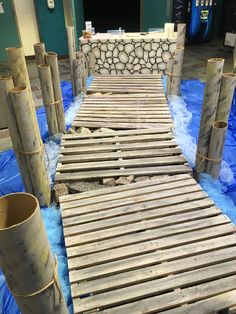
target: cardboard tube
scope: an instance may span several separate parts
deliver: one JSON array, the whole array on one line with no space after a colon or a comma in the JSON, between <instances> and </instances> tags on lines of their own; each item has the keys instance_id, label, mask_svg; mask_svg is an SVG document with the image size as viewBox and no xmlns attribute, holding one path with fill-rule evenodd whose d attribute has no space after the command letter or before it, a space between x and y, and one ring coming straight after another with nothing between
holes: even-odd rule
<instances>
[{"instance_id":1,"label":"cardboard tube","mask_svg":"<svg viewBox=\"0 0 236 314\"><path fill-rule=\"evenodd\" d=\"M224 121L217 121L213 123L211 135L209 149L207 164L206 168L206 172L212 176L213 178L217 179L219 176L220 169L223 152L226 133L227 127L227 123Z\"/></svg>"},{"instance_id":2,"label":"cardboard tube","mask_svg":"<svg viewBox=\"0 0 236 314\"><path fill-rule=\"evenodd\" d=\"M57 117L58 129L60 133L66 133L66 128L63 103L61 88L60 83L60 79L58 63L57 54L53 52L49 52L47 53L46 54L46 64L50 65L51 71L53 88L54 92L54 95L56 103L56 109Z\"/></svg>"},{"instance_id":3,"label":"cardboard tube","mask_svg":"<svg viewBox=\"0 0 236 314\"><path fill-rule=\"evenodd\" d=\"M186 30L186 24L182 23L179 23L177 26L177 37L176 48L181 48L185 46L185 42Z\"/></svg>"},{"instance_id":4,"label":"cardboard tube","mask_svg":"<svg viewBox=\"0 0 236 314\"><path fill-rule=\"evenodd\" d=\"M169 94L178 96L180 93L181 80L182 72L183 61L184 53L184 49L183 47L181 48L176 48L174 56L173 66L170 88Z\"/></svg>"},{"instance_id":5,"label":"cardboard tube","mask_svg":"<svg viewBox=\"0 0 236 314\"><path fill-rule=\"evenodd\" d=\"M225 121L227 124L230 111L234 93L235 89L236 79L236 74L232 73L223 73L222 78L218 102L215 121Z\"/></svg>"},{"instance_id":6,"label":"cardboard tube","mask_svg":"<svg viewBox=\"0 0 236 314\"><path fill-rule=\"evenodd\" d=\"M196 159L195 170L195 177L197 180L199 174L205 171L206 167L206 160L200 156L208 157L208 155L211 133L212 126L215 121L216 114L216 110L219 96L223 67L224 63L224 59L218 58L208 59L205 90L203 103L199 133Z\"/></svg>"},{"instance_id":7,"label":"cardboard tube","mask_svg":"<svg viewBox=\"0 0 236 314\"><path fill-rule=\"evenodd\" d=\"M1 103L3 107L5 120L7 121L8 127L17 161L26 192L33 193L32 184L28 167L26 157L18 152L22 149L22 141L13 107L10 100L10 90L14 88L13 80L12 76L0 76L0 95Z\"/></svg>"},{"instance_id":8,"label":"cardboard tube","mask_svg":"<svg viewBox=\"0 0 236 314\"><path fill-rule=\"evenodd\" d=\"M72 85L73 95L76 96L75 89L75 83L73 67L73 63L76 58L76 51L75 42L74 27L70 26L68 26L66 27L68 43L69 56L71 72L71 79Z\"/></svg>"},{"instance_id":9,"label":"cardboard tube","mask_svg":"<svg viewBox=\"0 0 236 314\"><path fill-rule=\"evenodd\" d=\"M50 66L48 65L39 65L38 67L39 71L39 75L42 92L46 113L49 134L50 136L59 133L57 121L56 108L54 95L53 88L51 73Z\"/></svg>"},{"instance_id":10,"label":"cardboard tube","mask_svg":"<svg viewBox=\"0 0 236 314\"><path fill-rule=\"evenodd\" d=\"M87 89L86 88L85 69L85 65L84 60L85 62L84 55L82 52L77 52L76 54L76 58L73 65L74 69L75 87L76 95L80 94L81 92L86 93Z\"/></svg>"},{"instance_id":11,"label":"cardboard tube","mask_svg":"<svg viewBox=\"0 0 236 314\"><path fill-rule=\"evenodd\" d=\"M38 65L45 64L45 52L46 54L45 48L45 44L43 43L35 43L34 46L35 56L36 60L36 64Z\"/></svg>"},{"instance_id":12,"label":"cardboard tube","mask_svg":"<svg viewBox=\"0 0 236 314\"><path fill-rule=\"evenodd\" d=\"M167 98L170 94L172 81L173 75L172 77L173 73L173 66L174 60L171 56L171 59L170 57L167 63L167 73L166 90L166 96Z\"/></svg>"},{"instance_id":13,"label":"cardboard tube","mask_svg":"<svg viewBox=\"0 0 236 314\"><path fill-rule=\"evenodd\" d=\"M38 132L34 122L34 114L36 117L35 110L31 106L29 101L28 92L28 88L24 86L18 86L13 88L10 92L11 99L15 114L19 130L20 136L22 140L22 149L18 152L25 155L30 173L31 181L32 183L33 193L38 199L41 206L48 206L50 203L50 190L49 179L46 167L44 152L39 132Z\"/></svg>"},{"instance_id":14,"label":"cardboard tube","mask_svg":"<svg viewBox=\"0 0 236 314\"><path fill-rule=\"evenodd\" d=\"M59 284L56 263L56 261L51 251L42 219L38 202L34 196L26 193L10 194L0 198L0 266L2 269L9 287L16 301L20 308L22 314L29 314L54 313L67 314L68 312Z\"/></svg>"},{"instance_id":15,"label":"cardboard tube","mask_svg":"<svg viewBox=\"0 0 236 314\"><path fill-rule=\"evenodd\" d=\"M91 76L95 75L95 66L96 60L95 56L93 52L90 52L88 55L88 67L89 75Z\"/></svg>"}]
</instances>

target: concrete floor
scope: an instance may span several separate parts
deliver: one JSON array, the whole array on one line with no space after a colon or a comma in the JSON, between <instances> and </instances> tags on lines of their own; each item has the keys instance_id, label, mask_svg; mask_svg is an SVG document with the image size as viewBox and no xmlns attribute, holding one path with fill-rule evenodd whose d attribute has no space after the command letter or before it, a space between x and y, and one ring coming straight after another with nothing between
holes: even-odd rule
<instances>
[{"instance_id":1,"label":"concrete floor","mask_svg":"<svg viewBox=\"0 0 236 314\"><path fill-rule=\"evenodd\" d=\"M224 72L232 72L233 68L233 60L232 49L226 48L221 52L219 48L223 45L221 40L215 40L209 43L198 45L186 46L185 53L182 79L198 79L205 82L207 60L211 58L225 58ZM28 61L27 64L31 85L34 100L36 109L43 105L41 93L37 67L34 61ZM60 75L62 80L70 80L70 70L69 63L68 59L59 60L59 65ZM8 149L12 146L8 131L6 130L0 130L0 151ZM5 64L0 64L0 75L6 75L10 74L9 67Z\"/></svg>"}]
</instances>

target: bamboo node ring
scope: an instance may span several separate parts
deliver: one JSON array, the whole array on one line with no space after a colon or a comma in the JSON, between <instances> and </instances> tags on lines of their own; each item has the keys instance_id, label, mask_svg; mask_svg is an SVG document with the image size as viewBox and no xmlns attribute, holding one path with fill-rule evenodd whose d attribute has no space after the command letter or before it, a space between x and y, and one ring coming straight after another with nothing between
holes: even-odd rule
<instances>
[{"instance_id":1,"label":"bamboo node ring","mask_svg":"<svg viewBox=\"0 0 236 314\"><path fill-rule=\"evenodd\" d=\"M40 145L39 149L38 149L34 151L28 152L30 151L23 151L18 149L14 147L13 146L14 151L16 151L23 154L27 155L31 155L36 154L40 152L43 146L43 144L41 140Z\"/></svg>"},{"instance_id":2,"label":"bamboo node ring","mask_svg":"<svg viewBox=\"0 0 236 314\"><path fill-rule=\"evenodd\" d=\"M211 161L211 162L215 163L219 163L223 160L221 159L214 159L204 156L197 152L196 155L202 159L203 160Z\"/></svg>"},{"instance_id":3,"label":"bamboo node ring","mask_svg":"<svg viewBox=\"0 0 236 314\"><path fill-rule=\"evenodd\" d=\"M60 99L51 103L44 103L45 106L49 106L58 104L64 100L62 99Z\"/></svg>"},{"instance_id":4,"label":"bamboo node ring","mask_svg":"<svg viewBox=\"0 0 236 314\"><path fill-rule=\"evenodd\" d=\"M55 283L56 287L57 287L58 291L60 291L60 287L59 287L57 279L58 277L57 273L58 271L58 261L56 257L55 259L55 266L52 280L45 286L43 288L36 291L32 293L28 294L18 294L12 291L9 287L8 285L8 288L12 294L12 295L16 297L20 297L25 298L32 297L44 291L48 288ZM61 294L60 292L60 297L62 297Z\"/></svg>"}]
</instances>

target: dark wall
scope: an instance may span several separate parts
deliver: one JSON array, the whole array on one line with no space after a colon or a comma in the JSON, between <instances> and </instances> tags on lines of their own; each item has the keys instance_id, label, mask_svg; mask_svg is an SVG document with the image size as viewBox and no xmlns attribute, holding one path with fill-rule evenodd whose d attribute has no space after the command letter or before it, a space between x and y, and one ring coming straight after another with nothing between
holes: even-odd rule
<instances>
[{"instance_id":1,"label":"dark wall","mask_svg":"<svg viewBox=\"0 0 236 314\"><path fill-rule=\"evenodd\" d=\"M84 17L85 21L91 21L94 27L96 32L106 32L110 29L117 29L120 27L127 32L140 32L140 0L118 0L120 1L102 0L97 1L91 0L83 0L84 12Z\"/></svg>"}]
</instances>

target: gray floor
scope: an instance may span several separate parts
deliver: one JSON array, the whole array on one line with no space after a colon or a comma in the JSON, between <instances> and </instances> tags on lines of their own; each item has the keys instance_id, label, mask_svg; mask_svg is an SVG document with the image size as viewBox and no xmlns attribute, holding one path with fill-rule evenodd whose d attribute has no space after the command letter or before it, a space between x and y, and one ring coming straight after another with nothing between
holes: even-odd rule
<instances>
[{"instance_id":1,"label":"gray floor","mask_svg":"<svg viewBox=\"0 0 236 314\"><path fill-rule=\"evenodd\" d=\"M233 72L233 58L232 49L228 48L224 48L222 52L219 48L223 45L221 40L215 40L209 43L198 45L186 46L185 51L182 79L198 79L205 82L207 60L211 58L225 58L224 72ZM27 64L31 85L33 95L36 108L37 108L43 105L42 98L38 76L38 72L37 67L34 61L28 61ZM68 59L59 60L59 65L60 75L62 80L70 80L70 70L69 63ZM0 133L0 151L10 148L12 146L8 131L2 130ZM0 64L0 75L6 75L10 74L7 64Z\"/></svg>"}]
</instances>

